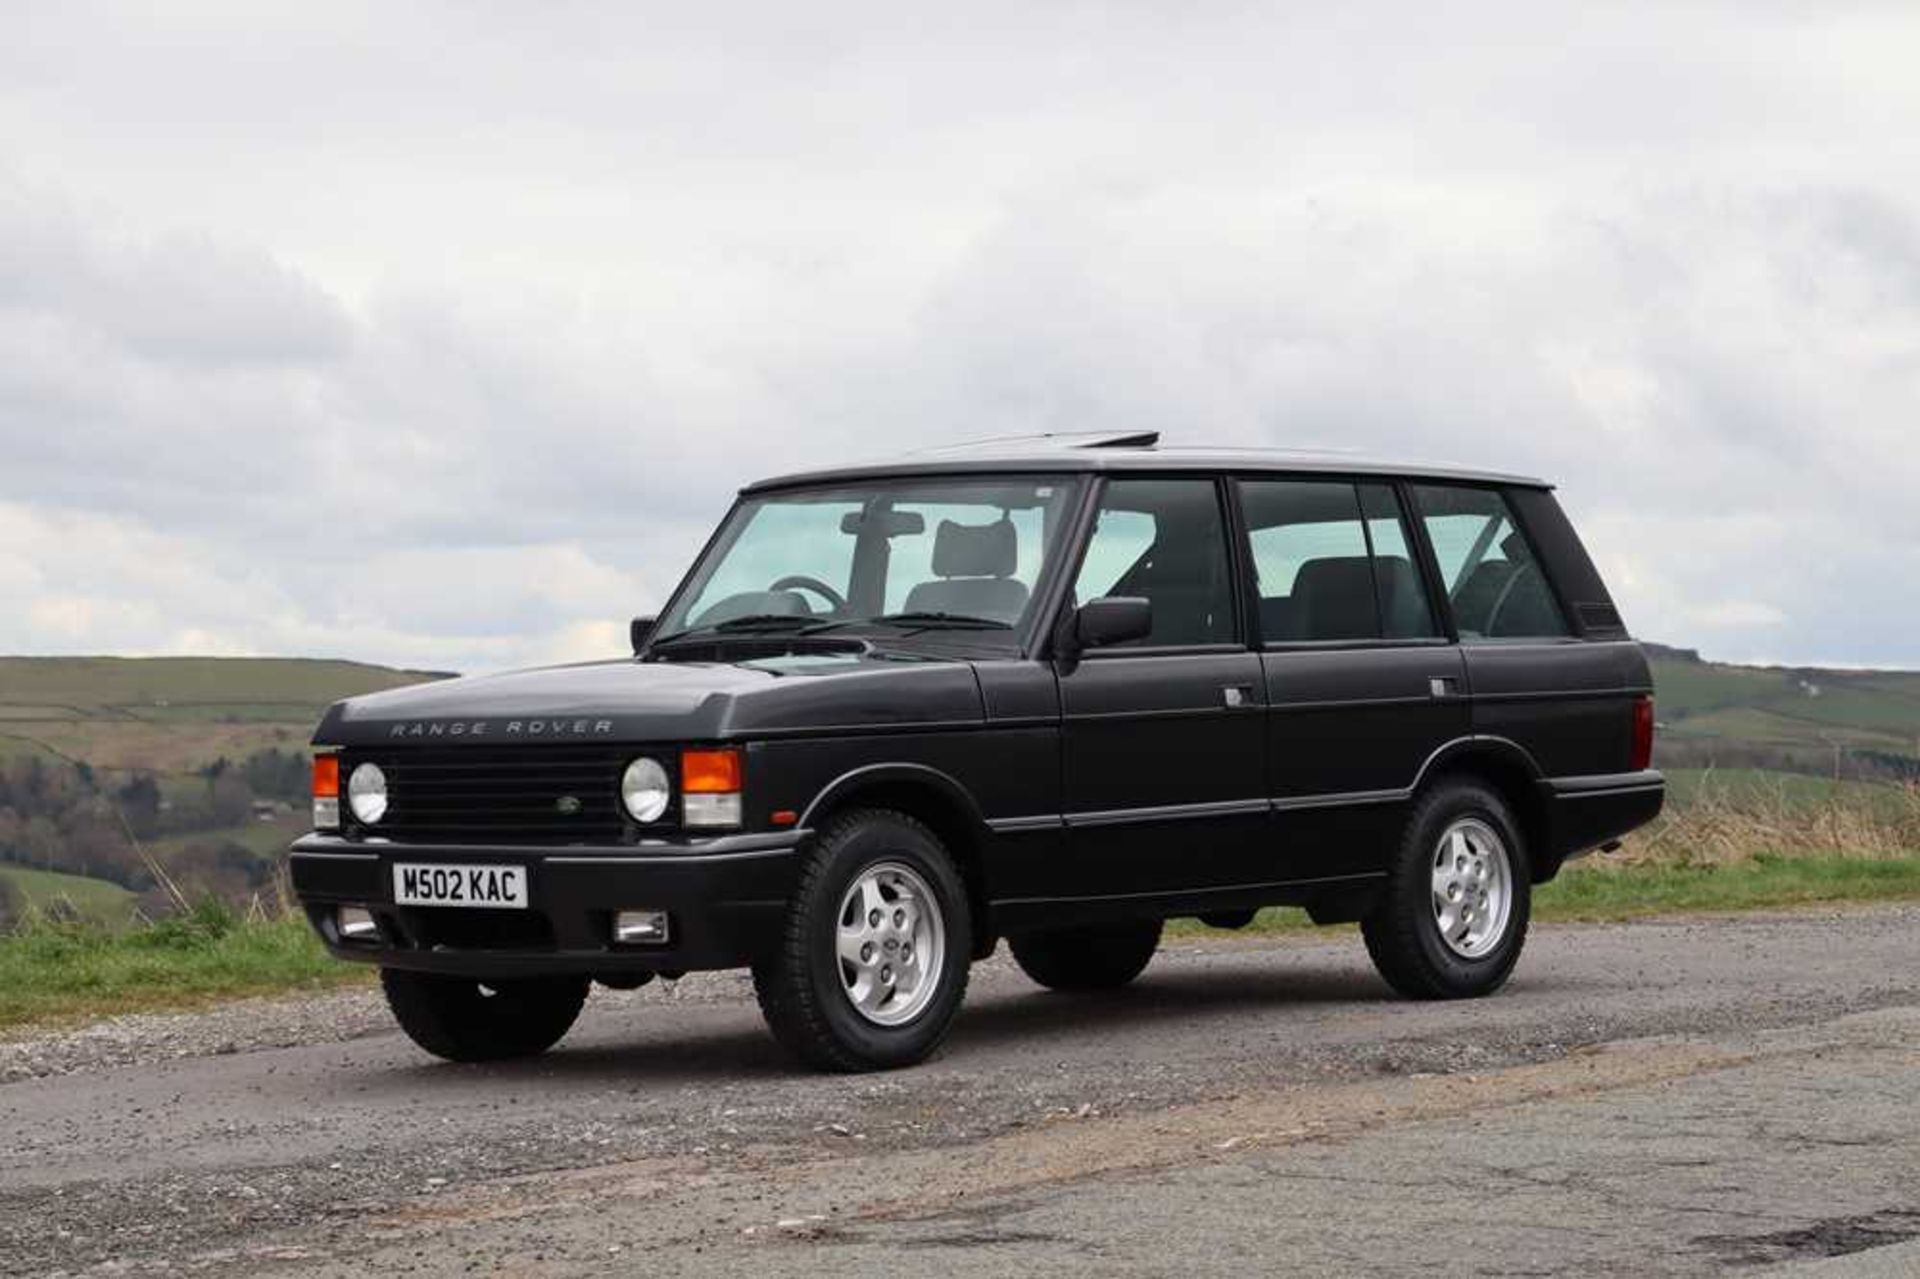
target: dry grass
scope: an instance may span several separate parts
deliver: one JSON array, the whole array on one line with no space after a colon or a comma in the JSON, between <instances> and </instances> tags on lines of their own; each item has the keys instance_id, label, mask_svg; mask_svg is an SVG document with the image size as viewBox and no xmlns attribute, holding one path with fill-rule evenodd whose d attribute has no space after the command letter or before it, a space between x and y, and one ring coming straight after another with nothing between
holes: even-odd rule
<instances>
[{"instance_id":1,"label":"dry grass","mask_svg":"<svg viewBox=\"0 0 1920 1279\"><path fill-rule=\"evenodd\" d=\"M1673 803L1657 822L1631 838L1612 862L1619 865L1686 866L1722 866L1742 864L1758 857L1834 857L1890 859L1920 855L1920 785L1875 787L1874 802L1863 802L1858 787L1835 784L1813 794L1783 778L1771 785L1716 786L1710 774L1687 798Z\"/></svg>"}]
</instances>

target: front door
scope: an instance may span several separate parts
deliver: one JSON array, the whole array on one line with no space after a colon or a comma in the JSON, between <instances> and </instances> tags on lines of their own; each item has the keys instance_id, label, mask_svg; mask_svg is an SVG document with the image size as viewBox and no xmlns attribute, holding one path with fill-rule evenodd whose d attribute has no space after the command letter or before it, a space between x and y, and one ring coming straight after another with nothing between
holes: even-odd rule
<instances>
[{"instance_id":1,"label":"front door","mask_svg":"<svg viewBox=\"0 0 1920 1279\"><path fill-rule=\"evenodd\" d=\"M1063 781L1067 852L1057 896L1097 897L1198 890L1247 882L1266 845L1268 810L1265 788L1264 691L1259 655L1249 649L1236 609L1235 577L1220 486L1212 479L1115 479L1106 484L1070 604L1105 595L1145 597L1153 606L1153 631L1141 641L1094 650L1056 666L1063 717Z\"/></svg>"}]
</instances>

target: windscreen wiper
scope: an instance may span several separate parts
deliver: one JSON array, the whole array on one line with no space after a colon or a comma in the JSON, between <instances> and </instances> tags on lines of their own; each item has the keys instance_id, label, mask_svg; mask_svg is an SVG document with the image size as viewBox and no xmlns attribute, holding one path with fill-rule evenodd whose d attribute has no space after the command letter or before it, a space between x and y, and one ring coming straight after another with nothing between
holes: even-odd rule
<instances>
[{"instance_id":1,"label":"windscreen wiper","mask_svg":"<svg viewBox=\"0 0 1920 1279\"><path fill-rule=\"evenodd\" d=\"M903 626L924 629L985 629L1012 630L1012 624L999 619L941 611L906 611L875 616L866 620L874 624Z\"/></svg>"},{"instance_id":2,"label":"windscreen wiper","mask_svg":"<svg viewBox=\"0 0 1920 1279\"><path fill-rule=\"evenodd\" d=\"M708 625L690 627L653 641L650 646L657 647L685 640L733 634L747 635L805 631L819 624L817 617L801 614L749 614Z\"/></svg>"}]
</instances>

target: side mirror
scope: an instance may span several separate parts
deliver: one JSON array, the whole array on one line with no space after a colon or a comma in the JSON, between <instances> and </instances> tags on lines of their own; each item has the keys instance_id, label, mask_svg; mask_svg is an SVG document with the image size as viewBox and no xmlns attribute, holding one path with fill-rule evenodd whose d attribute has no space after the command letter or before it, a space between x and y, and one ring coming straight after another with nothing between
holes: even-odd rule
<instances>
[{"instance_id":1,"label":"side mirror","mask_svg":"<svg viewBox=\"0 0 1920 1279\"><path fill-rule=\"evenodd\" d=\"M637 655L641 652L654 629L657 621L655 616L634 617L630 623L630 642L633 653Z\"/></svg>"},{"instance_id":2,"label":"side mirror","mask_svg":"<svg viewBox=\"0 0 1920 1279\"><path fill-rule=\"evenodd\" d=\"M1076 648L1081 650L1113 645L1147 637L1152 631L1152 606L1150 600L1144 597L1110 596L1090 600L1074 611L1071 634Z\"/></svg>"}]
</instances>

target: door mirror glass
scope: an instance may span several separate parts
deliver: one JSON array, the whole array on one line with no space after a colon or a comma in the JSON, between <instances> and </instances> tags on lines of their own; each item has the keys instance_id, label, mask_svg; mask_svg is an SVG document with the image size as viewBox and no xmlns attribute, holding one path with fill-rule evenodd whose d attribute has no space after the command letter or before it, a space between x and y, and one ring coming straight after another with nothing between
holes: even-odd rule
<instances>
[{"instance_id":1,"label":"door mirror glass","mask_svg":"<svg viewBox=\"0 0 1920 1279\"><path fill-rule=\"evenodd\" d=\"M657 620L655 616L643 616L633 618L630 623L630 643L633 653L639 654L653 631Z\"/></svg>"},{"instance_id":2,"label":"door mirror glass","mask_svg":"<svg viewBox=\"0 0 1920 1279\"><path fill-rule=\"evenodd\" d=\"M1151 602L1143 597L1107 596L1091 600L1077 609L1075 615L1075 636L1081 648L1093 648L1130 642L1150 635L1153 627L1153 611Z\"/></svg>"}]
</instances>

